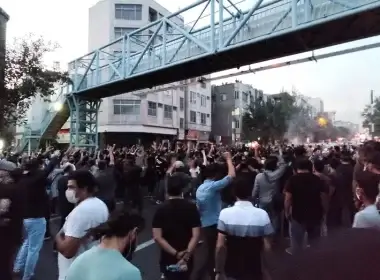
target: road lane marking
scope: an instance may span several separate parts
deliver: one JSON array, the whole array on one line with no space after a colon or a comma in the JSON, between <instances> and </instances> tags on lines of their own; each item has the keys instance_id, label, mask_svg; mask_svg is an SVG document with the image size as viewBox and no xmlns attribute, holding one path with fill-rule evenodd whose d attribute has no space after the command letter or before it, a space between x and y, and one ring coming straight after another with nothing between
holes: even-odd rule
<instances>
[{"instance_id":1,"label":"road lane marking","mask_svg":"<svg viewBox=\"0 0 380 280\"><path fill-rule=\"evenodd\" d=\"M137 252L150 246L154 244L155 243L154 239L150 239L152 240L149 240L138 245L136 248L135 252Z\"/></svg>"}]
</instances>

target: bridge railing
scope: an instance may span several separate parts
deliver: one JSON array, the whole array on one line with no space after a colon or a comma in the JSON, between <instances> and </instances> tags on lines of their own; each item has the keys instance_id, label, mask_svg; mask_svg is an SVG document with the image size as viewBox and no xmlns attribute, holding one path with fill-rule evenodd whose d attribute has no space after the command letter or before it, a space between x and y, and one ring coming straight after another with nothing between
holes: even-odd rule
<instances>
[{"instance_id":1,"label":"bridge railing","mask_svg":"<svg viewBox=\"0 0 380 280\"><path fill-rule=\"evenodd\" d=\"M223 27L238 26L246 14L240 9L238 4L229 7L218 5L224 1L208 0L202 0L180 11L128 34L101 48L70 63L69 68L76 79L74 80L75 90L80 91L103 84L133 76L155 69L163 67L189 59L215 52L218 46L219 34L223 28L219 28L219 23ZM174 21L179 15L194 9L204 7L191 27ZM268 13L269 10L284 10L284 5L289 5L290 1L277 0L262 4L257 9L256 14ZM234 30L226 30L224 35L230 35ZM199 21L203 22L204 27L196 27ZM204 12L208 10L209 14L205 16ZM239 4L251 2L247 0Z\"/></svg>"},{"instance_id":2,"label":"bridge railing","mask_svg":"<svg viewBox=\"0 0 380 280\"><path fill-rule=\"evenodd\" d=\"M74 77L74 92L81 92L102 85L125 79L163 68L189 60L206 56L232 48L236 45L246 44L255 40L262 40L278 33L289 32L303 25L328 19L328 18L357 8L378 0L279 0L267 2L262 0L252 1L241 1L229 6L223 5L223 3L233 3L226 0L201 0L188 7L123 36L107 45L71 62L69 68ZM198 16L193 25L186 25L179 16L193 9L197 10ZM203 27L197 27L197 21L202 21ZM206 11L210 13L206 16L204 15Z\"/></svg>"}]
</instances>

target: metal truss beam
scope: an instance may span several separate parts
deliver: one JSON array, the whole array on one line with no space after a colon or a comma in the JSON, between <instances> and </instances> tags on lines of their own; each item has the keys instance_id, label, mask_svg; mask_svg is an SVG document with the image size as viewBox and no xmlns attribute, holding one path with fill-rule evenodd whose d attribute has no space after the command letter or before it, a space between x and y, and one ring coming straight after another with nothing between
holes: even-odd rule
<instances>
[{"instance_id":1,"label":"metal truss beam","mask_svg":"<svg viewBox=\"0 0 380 280\"><path fill-rule=\"evenodd\" d=\"M82 91L105 84L154 71L158 71L162 68L177 64L183 61L226 51L236 45L246 45L262 36L264 41L267 36L271 37L273 32L283 32L295 30L309 24L314 21L325 21L337 17L341 13L353 14L355 9L362 10L373 8L376 3L370 3L367 8L362 0L351 1L345 0L318 0L312 6L310 0L306 0L302 3L298 0L274 0L263 4L263 0L243 0L239 1L225 0L200 0L190 6L141 28L112 42L105 46L70 63L70 69L75 70L75 92ZM195 7L203 8L192 26L188 29L177 23L177 16ZM210 8L209 25L195 30L195 26L204 15L206 8ZM244 11L240 9L239 4L246 1L252 4L251 9ZM122 48L120 57L116 56L110 51L113 47ZM154 39L159 36L163 37L162 43L157 43ZM131 50L131 45L139 45L137 52ZM176 35L166 30L168 26L175 31ZM142 35L149 38L148 43L141 39ZM146 33L155 29L153 36ZM291 24L286 20L290 14ZM224 17L223 11L228 13L228 17ZM219 11L215 8L219 4ZM183 48L186 42L188 47ZM283 22L284 26L278 28Z\"/></svg>"},{"instance_id":2,"label":"metal truss beam","mask_svg":"<svg viewBox=\"0 0 380 280\"><path fill-rule=\"evenodd\" d=\"M257 0L257 1L253 7L251 9L246 15L243 20L239 25L233 32L231 36L227 39L223 46L223 47L227 47L233 41L235 37L239 32L242 28L248 21L256 10L259 8L263 1L264 0ZM294 1L296 0L291 0Z\"/></svg>"},{"instance_id":3,"label":"metal truss beam","mask_svg":"<svg viewBox=\"0 0 380 280\"><path fill-rule=\"evenodd\" d=\"M192 26L188 32L191 34L194 28L202 17L202 16L212 0L208 0L205 5L201 12L197 18L194 22ZM169 63L171 63L178 53L180 49L181 49L183 45L186 41L186 38L184 38L181 42L173 55L169 61ZM166 32L166 29L165 30Z\"/></svg>"},{"instance_id":4,"label":"metal truss beam","mask_svg":"<svg viewBox=\"0 0 380 280\"><path fill-rule=\"evenodd\" d=\"M379 7L379 3L368 3L363 0L350 1L346 0L317 0L312 6L310 0L305 0L303 4L298 0L275 0L265 3L261 0L248 0L252 5L248 11L242 11L236 1L228 0L201 0L183 9L120 38L93 52L79 58L69 64L70 71L74 72L74 87L69 98L71 117L71 130L70 143L75 146L97 147L97 117L100 101L80 98L80 92L107 84L160 70L187 61L214 55L218 53L226 52L235 47L252 44L256 41L271 38L278 32L282 34L310 27L323 21L329 21L346 15L350 15ZM203 9L190 29L177 22L178 17L183 13L195 7ZM194 29L208 7L210 9L209 22L205 27ZM115 49L121 50L120 56L114 53ZM153 35L147 35L150 30L154 30ZM155 40L160 35L160 44ZM148 40L142 39L141 36L147 36ZM137 46L137 52L131 48ZM169 28L175 32L168 32ZM282 22L284 26L279 27ZM187 44L186 48L182 47Z\"/></svg>"},{"instance_id":5,"label":"metal truss beam","mask_svg":"<svg viewBox=\"0 0 380 280\"><path fill-rule=\"evenodd\" d=\"M70 110L70 145L74 147L80 147L87 148L91 150L97 149L98 145L98 114L101 101L100 99L96 99L82 98L77 95L71 95L67 97Z\"/></svg>"}]
</instances>

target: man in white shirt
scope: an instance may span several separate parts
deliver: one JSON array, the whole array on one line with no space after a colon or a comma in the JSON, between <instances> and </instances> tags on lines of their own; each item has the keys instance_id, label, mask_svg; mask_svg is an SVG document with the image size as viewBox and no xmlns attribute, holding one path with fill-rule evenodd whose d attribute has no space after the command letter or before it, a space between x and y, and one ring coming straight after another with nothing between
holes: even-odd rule
<instances>
[{"instance_id":1,"label":"man in white shirt","mask_svg":"<svg viewBox=\"0 0 380 280\"><path fill-rule=\"evenodd\" d=\"M368 171L357 171L356 176L357 187L355 190L355 194L357 199L363 204L364 208L355 214L353 225L354 228L371 228L380 230L380 215L378 210L375 204L379 191L378 187L379 183L379 176Z\"/></svg>"},{"instance_id":2,"label":"man in white shirt","mask_svg":"<svg viewBox=\"0 0 380 280\"><path fill-rule=\"evenodd\" d=\"M108 209L105 203L94 196L96 186L95 179L89 171L83 170L78 170L69 175L68 182L68 188L66 191L66 197L70 203L75 203L77 205L68 216L63 227L56 237L57 249L59 253L58 258L59 280L64 280L69 267L76 257L96 244L93 240L87 236L87 232L98 225L107 221L109 214Z\"/></svg>"}]
</instances>

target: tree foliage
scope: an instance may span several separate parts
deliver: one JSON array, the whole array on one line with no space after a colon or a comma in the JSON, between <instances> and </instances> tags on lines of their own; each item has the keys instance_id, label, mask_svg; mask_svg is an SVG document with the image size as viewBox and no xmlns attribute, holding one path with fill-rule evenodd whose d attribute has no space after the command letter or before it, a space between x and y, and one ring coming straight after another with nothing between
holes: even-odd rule
<instances>
[{"instance_id":1,"label":"tree foliage","mask_svg":"<svg viewBox=\"0 0 380 280\"><path fill-rule=\"evenodd\" d=\"M5 95L2 101L1 106L2 114L0 118L0 131L8 127L23 123L25 120L25 115L31 104L33 98L38 94L47 101L54 92L53 89L60 83L64 83L69 82L68 74L46 68L43 62L45 55L54 51L58 48L58 45L51 42L47 42L42 38L38 38L30 35L23 38L19 38L14 40L13 44L7 46L5 61Z\"/></svg>"},{"instance_id":2,"label":"tree foliage","mask_svg":"<svg viewBox=\"0 0 380 280\"><path fill-rule=\"evenodd\" d=\"M265 142L276 139L281 139L285 137L298 136L305 136L311 125L310 111L308 107L299 104L296 93L290 94L286 92L282 92L272 96L266 100L262 98L258 98L251 103L247 111L243 117L243 133L246 138L255 138L260 137Z\"/></svg>"},{"instance_id":3,"label":"tree foliage","mask_svg":"<svg viewBox=\"0 0 380 280\"><path fill-rule=\"evenodd\" d=\"M363 123L363 127L366 127L371 129L371 124L374 124L375 131L375 134L380 135L380 98L378 97L376 98L375 98L373 103L371 106L370 104L365 107L362 113L362 117L364 118Z\"/></svg>"}]
</instances>

